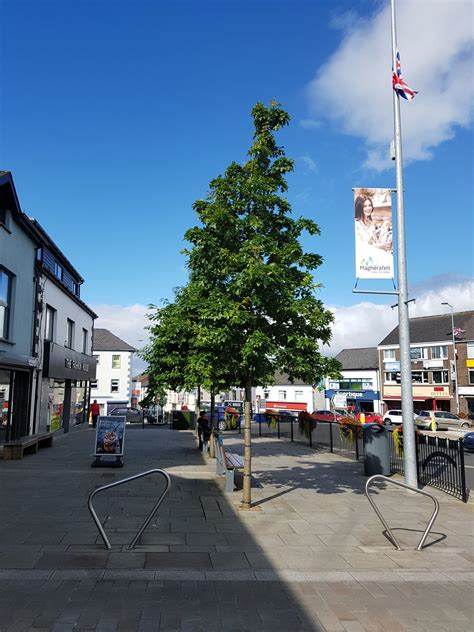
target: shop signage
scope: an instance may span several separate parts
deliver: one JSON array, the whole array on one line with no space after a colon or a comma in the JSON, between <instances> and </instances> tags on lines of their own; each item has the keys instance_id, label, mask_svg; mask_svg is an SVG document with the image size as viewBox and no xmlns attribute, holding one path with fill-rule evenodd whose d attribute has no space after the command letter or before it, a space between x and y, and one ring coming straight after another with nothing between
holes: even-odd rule
<instances>
[{"instance_id":1,"label":"shop signage","mask_svg":"<svg viewBox=\"0 0 474 632\"><path fill-rule=\"evenodd\" d=\"M424 369L443 368L444 364L442 359L434 359L430 360L424 360L423 363L423 367Z\"/></svg>"},{"instance_id":2,"label":"shop signage","mask_svg":"<svg viewBox=\"0 0 474 632\"><path fill-rule=\"evenodd\" d=\"M270 401L266 401L266 409L275 409L301 411L299 410L307 411L307 403L286 402Z\"/></svg>"},{"instance_id":3,"label":"shop signage","mask_svg":"<svg viewBox=\"0 0 474 632\"><path fill-rule=\"evenodd\" d=\"M460 385L459 390L459 395L474 395L474 386L470 386L462 387Z\"/></svg>"},{"instance_id":4,"label":"shop signage","mask_svg":"<svg viewBox=\"0 0 474 632\"><path fill-rule=\"evenodd\" d=\"M386 371L395 372L399 372L400 370L400 362L384 362L384 370Z\"/></svg>"},{"instance_id":5,"label":"shop signage","mask_svg":"<svg viewBox=\"0 0 474 632\"><path fill-rule=\"evenodd\" d=\"M124 445L126 417L112 416L99 416L97 422L94 456L97 457L111 456L118 457L123 457L124 451Z\"/></svg>"},{"instance_id":6,"label":"shop signage","mask_svg":"<svg viewBox=\"0 0 474 632\"><path fill-rule=\"evenodd\" d=\"M474 359L467 359L466 362L466 367L470 368L474 368Z\"/></svg>"},{"instance_id":7,"label":"shop signage","mask_svg":"<svg viewBox=\"0 0 474 632\"><path fill-rule=\"evenodd\" d=\"M335 396L339 396L345 399L369 400L371 401L379 399L379 392L371 390L353 391L338 390L332 389L326 389L325 393L325 397L332 400Z\"/></svg>"},{"instance_id":8,"label":"shop signage","mask_svg":"<svg viewBox=\"0 0 474 632\"><path fill-rule=\"evenodd\" d=\"M413 396L419 398L429 399L450 398L449 387L441 386L436 387L430 386L413 386ZM384 396L388 397L393 396L401 397L401 390L400 386L384 386Z\"/></svg>"},{"instance_id":9,"label":"shop signage","mask_svg":"<svg viewBox=\"0 0 474 632\"><path fill-rule=\"evenodd\" d=\"M56 379L70 379L87 381L96 379L96 360L92 357L64 347L50 341L45 341L44 346L44 376Z\"/></svg>"}]
</instances>

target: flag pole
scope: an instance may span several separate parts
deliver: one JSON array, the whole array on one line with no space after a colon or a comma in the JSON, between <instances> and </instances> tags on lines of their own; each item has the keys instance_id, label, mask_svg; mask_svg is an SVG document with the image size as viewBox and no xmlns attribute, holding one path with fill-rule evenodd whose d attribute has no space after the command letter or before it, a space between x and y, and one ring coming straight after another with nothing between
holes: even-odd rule
<instances>
[{"instance_id":1,"label":"flag pole","mask_svg":"<svg viewBox=\"0 0 474 632\"><path fill-rule=\"evenodd\" d=\"M397 209L397 247L398 287L399 293L398 300L401 389L401 402L403 426L403 447L405 484L418 488L415 428L413 410L413 399L411 365L408 301L408 291L406 255L404 209L403 169L402 152L400 105L399 96L396 90L393 90L394 132L396 183ZM395 11L395 0L391 0L392 68L397 69L396 60L397 45Z\"/></svg>"}]
</instances>

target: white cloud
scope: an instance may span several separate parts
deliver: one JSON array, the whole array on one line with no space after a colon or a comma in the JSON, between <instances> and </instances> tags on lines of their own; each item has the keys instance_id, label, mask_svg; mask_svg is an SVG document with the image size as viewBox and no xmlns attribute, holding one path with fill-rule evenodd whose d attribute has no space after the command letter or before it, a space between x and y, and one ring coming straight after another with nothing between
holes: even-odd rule
<instances>
[{"instance_id":1,"label":"white cloud","mask_svg":"<svg viewBox=\"0 0 474 632\"><path fill-rule=\"evenodd\" d=\"M333 326L333 336L331 346L322 348L324 353L331 356L336 355L344 348L376 346L397 324L398 311L387 305L376 304L368 301L350 306L327 306L335 314L335 322ZM446 313L450 313L449 309L440 304L445 301L452 304L456 312L474 309L474 280L465 280L461 282L455 282L441 286L438 277L432 277L421 284L425 291L420 294L412 293L417 302L410 304L410 317L414 317ZM148 342L149 333L145 328L150 322L147 318L148 306L140 304L126 306L102 304L91 306L99 317L95 323L96 327L106 328L136 348L141 348ZM145 369L145 363L136 356L133 366L133 372L137 373Z\"/></svg>"},{"instance_id":2,"label":"white cloud","mask_svg":"<svg viewBox=\"0 0 474 632\"><path fill-rule=\"evenodd\" d=\"M315 129L319 127L320 127L321 123L320 121L312 119L302 119L299 124L305 129Z\"/></svg>"},{"instance_id":3,"label":"white cloud","mask_svg":"<svg viewBox=\"0 0 474 632\"><path fill-rule=\"evenodd\" d=\"M398 308L393 309L388 305L382 305L369 302L364 302L351 306L327 306L334 313L335 319L332 342L330 347L324 347L324 353L331 355L336 355L344 348L376 346L398 323ZM472 310L474 303L474 280L466 280L466 281L430 290L416 297L416 303L410 303L409 312L411 317L418 317L446 313L450 313L449 308L442 306L442 302L446 301L453 305L455 312Z\"/></svg>"},{"instance_id":4,"label":"white cloud","mask_svg":"<svg viewBox=\"0 0 474 632\"><path fill-rule=\"evenodd\" d=\"M397 4L397 29L403 76L408 85L419 92L414 102L402 102L403 151L406 161L431 159L435 147L454 136L457 126L468 127L472 121L474 88L472 77L473 28L472 30L472 0L452 0L448 2L440 0L400 0ZM389 144L393 136L391 69L390 10L387 2L380 11L364 21L355 18L352 28L346 28L339 48L319 70L308 88L313 118L326 117L332 119L344 133L363 139L367 150L366 166L377 169L389 167ZM347 26L347 15L343 22Z\"/></svg>"},{"instance_id":5,"label":"white cloud","mask_svg":"<svg viewBox=\"0 0 474 632\"><path fill-rule=\"evenodd\" d=\"M303 165L303 172L306 176L311 173L317 173L318 171L317 163L308 155L303 155L296 160Z\"/></svg>"}]
</instances>

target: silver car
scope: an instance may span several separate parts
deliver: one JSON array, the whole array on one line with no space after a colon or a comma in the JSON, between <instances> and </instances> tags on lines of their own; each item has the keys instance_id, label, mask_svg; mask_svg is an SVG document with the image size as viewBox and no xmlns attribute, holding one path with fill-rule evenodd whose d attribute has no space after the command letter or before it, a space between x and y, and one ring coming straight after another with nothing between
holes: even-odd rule
<instances>
[{"instance_id":1,"label":"silver car","mask_svg":"<svg viewBox=\"0 0 474 632\"><path fill-rule=\"evenodd\" d=\"M422 410L417 416L415 422L418 428L430 430L432 427L433 421L435 430L446 430L450 427L470 428L472 424L468 419L463 419L452 413L444 411L430 411Z\"/></svg>"}]
</instances>

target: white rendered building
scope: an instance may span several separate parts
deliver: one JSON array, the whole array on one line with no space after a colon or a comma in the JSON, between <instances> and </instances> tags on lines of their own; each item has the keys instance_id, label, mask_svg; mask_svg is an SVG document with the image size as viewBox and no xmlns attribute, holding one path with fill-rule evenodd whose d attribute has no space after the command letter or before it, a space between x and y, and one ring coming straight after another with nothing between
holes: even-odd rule
<instances>
[{"instance_id":1,"label":"white rendered building","mask_svg":"<svg viewBox=\"0 0 474 632\"><path fill-rule=\"evenodd\" d=\"M105 414L117 405L125 403L131 405L132 388L131 369L133 353L137 350L106 329L95 328L93 339L93 354L97 362L96 381L91 383L91 392L90 397L91 403L95 398L101 407L101 414Z\"/></svg>"}]
</instances>

